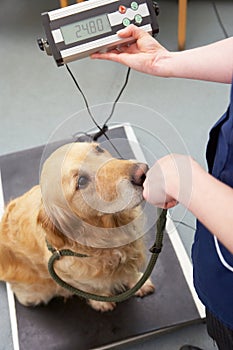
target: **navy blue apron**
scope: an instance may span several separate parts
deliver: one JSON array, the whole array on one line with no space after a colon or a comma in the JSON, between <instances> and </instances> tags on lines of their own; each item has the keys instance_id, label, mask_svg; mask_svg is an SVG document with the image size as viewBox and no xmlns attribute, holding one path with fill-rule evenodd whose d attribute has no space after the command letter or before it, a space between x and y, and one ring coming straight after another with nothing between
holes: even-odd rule
<instances>
[{"instance_id":1,"label":"navy blue apron","mask_svg":"<svg viewBox=\"0 0 233 350\"><path fill-rule=\"evenodd\" d=\"M233 329L233 255L199 222L197 222L197 228L194 242L192 250L192 256L194 268L194 284L200 299L207 308L211 311L213 315L231 329ZM215 125L211 131L206 154L209 171L216 178L233 188L233 83L232 83L230 104L226 112ZM232 210L233 217L233 207L226 210Z\"/></svg>"}]
</instances>

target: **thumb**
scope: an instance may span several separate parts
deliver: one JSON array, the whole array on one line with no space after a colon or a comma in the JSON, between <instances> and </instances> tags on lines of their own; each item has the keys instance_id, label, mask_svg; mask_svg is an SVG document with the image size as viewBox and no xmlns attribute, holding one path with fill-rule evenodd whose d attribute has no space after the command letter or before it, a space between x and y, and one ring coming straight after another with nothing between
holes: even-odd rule
<instances>
[{"instance_id":1,"label":"thumb","mask_svg":"<svg viewBox=\"0 0 233 350\"><path fill-rule=\"evenodd\" d=\"M118 31L117 34L119 36L123 38L133 37L136 41L137 40L141 38L146 35L148 34L143 30L136 26L132 24L127 27L123 29Z\"/></svg>"}]
</instances>

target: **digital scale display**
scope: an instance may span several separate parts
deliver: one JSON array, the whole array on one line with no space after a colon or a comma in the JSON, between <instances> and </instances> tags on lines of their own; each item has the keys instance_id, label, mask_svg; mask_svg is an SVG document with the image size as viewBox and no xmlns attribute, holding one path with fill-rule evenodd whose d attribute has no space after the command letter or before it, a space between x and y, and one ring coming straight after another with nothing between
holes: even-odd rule
<instances>
[{"instance_id":1,"label":"digital scale display","mask_svg":"<svg viewBox=\"0 0 233 350\"><path fill-rule=\"evenodd\" d=\"M109 20L108 19L107 14L103 14L103 15L98 16L79 21L63 26L60 28L66 45L76 42L82 41L86 39L94 37L99 34L103 34L108 33L112 31Z\"/></svg>"},{"instance_id":2,"label":"digital scale display","mask_svg":"<svg viewBox=\"0 0 233 350\"><path fill-rule=\"evenodd\" d=\"M157 21L158 7L154 0L92 0L82 2L59 9L43 13L42 18L47 37L47 39L38 39L39 47L49 55L53 56L58 66L61 66L72 61L86 57L95 52L110 50L123 45L129 44L135 41L132 37L128 38L121 38L117 35L118 31L132 24L136 25L145 31L153 35L158 33L159 29Z\"/></svg>"}]
</instances>

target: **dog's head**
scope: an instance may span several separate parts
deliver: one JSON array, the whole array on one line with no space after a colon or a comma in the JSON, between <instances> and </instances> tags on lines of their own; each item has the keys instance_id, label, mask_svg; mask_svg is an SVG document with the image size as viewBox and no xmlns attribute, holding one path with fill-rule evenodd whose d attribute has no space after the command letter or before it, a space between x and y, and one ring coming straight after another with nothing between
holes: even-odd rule
<instances>
[{"instance_id":1,"label":"dog's head","mask_svg":"<svg viewBox=\"0 0 233 350\"><path fill-rule=\"evenodd\" d=\"M106 219L103 224L102 218L107 216L116 219L117 214L122 217L123 213L128 213L142 202L143 198L142 193L142 187L147 169L147 165L133 160L122 160L111 157L111 154L102 148L96 143L72 143L61 147L57 150L48 158L44 164L41 175L41 186L43 202L47 213L50 218L55 225L61 232L66 233L68 229L74 231L79 230L81 222L97 227L102 227L106 226Z\"/></svg>"}]
</instances>

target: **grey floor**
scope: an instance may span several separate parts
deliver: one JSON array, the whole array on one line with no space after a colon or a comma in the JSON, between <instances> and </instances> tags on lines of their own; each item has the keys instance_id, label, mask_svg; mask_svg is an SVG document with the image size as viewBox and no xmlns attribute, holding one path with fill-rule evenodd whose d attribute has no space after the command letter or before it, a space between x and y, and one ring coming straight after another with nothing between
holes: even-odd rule
<instances>
[{"instance_id":1,"label":"grey floor","mask_svg":"<svg viewBox=\"0 0 233 350\"><path fill-rule=\"evenodd\" d=\"M25 0L0 0L0 55L1 59L0 74L0 155L45 144L50 140L51 136L65 129L71 117L84 109L83 101L63 67L57 68L55 62L38 49L36 39L44 34L39 13L58 8L58 0L29 1ZM166 79L151 77L132 71L127 89L120 99L125 113L116 113L113 122L125 121L137 125L138 137L149 149L154 146L147 135L149 130L157 139L164 140L168 151L177 151L177 144L183 144L178 150L191 154L201 165L206 166L204 157L209 128L225 110L228 103L230 89L229 85L188 80ZM109 103L113 102L124 80L126 68L115 63L95 61L84 59L70 64L88 98L90 105L100 105L102 113L100 120L108 113ZM225 38L217 19L211 1L190 1L188 3L187 34L186 49L213 42ZM206 333L204 324L190 326L125 346L120 349L146 349L175 350L185 343L192 343L206 350L217 349ZM177 50L177 1L162 0L159 2L161 11L159 18L160 28L159 41L170 50ZM11 350L9 315L2 302L5 296L5 285L0 283L0 350ZM233 0L215 1L220 16L229 36L233 36ZM193 231L180 225L178 228L189 255L193 237ZM194 218L179 207L171 213L173 217L195 225ZM75 131L83 131L87 121L80 118ZM169 131L164 135L160 132L161 122ZM152 110L150 119L145 117L148 110Z\"/></svg>"}]
</instances>

